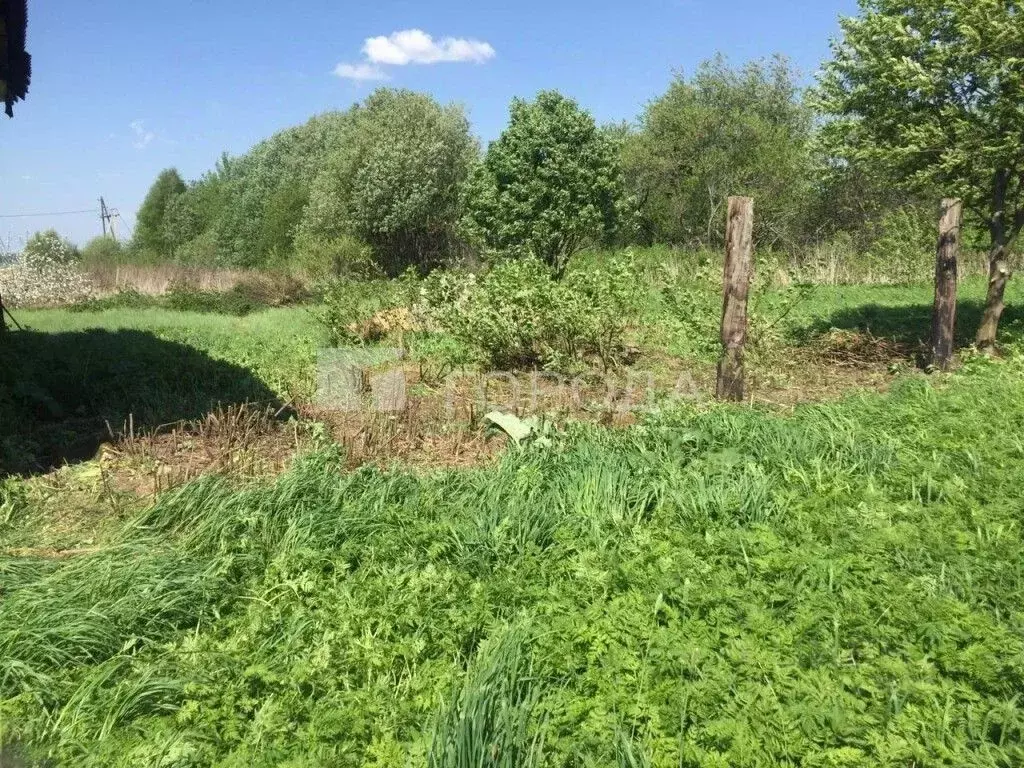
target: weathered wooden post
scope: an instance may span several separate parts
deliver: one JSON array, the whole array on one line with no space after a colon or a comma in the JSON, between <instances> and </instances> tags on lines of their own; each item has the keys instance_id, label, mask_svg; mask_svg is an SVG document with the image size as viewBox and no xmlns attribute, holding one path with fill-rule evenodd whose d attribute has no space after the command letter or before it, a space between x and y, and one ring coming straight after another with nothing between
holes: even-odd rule
<instances>
[{"instance_id":1,"label":"weathered wooden post","mask_svg":"<svg viewBox=\"0 0 1024 768\"><path fill-rule=\"evenodd\" d=\"M953 358L957 301L958 265L963 210L961 201L956 199L944 199L942 203L942 214L940 219L935 278L935 295L933 309L930 364L935 368L943 371L948 370Z\"/></svg>"},{"instance_id":2,"label":"weathered wooden post","mask_svg":"<svg viewBox=\"0 0 1024 768\"><path fill-rule=\"evenodd\" d=\"M745 393L744 350L747 332L747 309L749 289L753 264L753 228L754 202L752 198L742 197L730 197L728 204L728 214L726 240L726 255L724 271L724 295L721 331L723 354L718 364L717 395L720 400L743 401Z\"/></svg>"}]
</instances>

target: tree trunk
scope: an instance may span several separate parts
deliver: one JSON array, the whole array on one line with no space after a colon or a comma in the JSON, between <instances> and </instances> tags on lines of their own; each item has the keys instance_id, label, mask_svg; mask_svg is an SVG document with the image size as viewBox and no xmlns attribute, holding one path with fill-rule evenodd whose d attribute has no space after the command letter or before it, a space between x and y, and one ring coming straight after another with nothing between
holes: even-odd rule
<instances>
[{"instance_id":1,"label":"tree trunk","mask_svg":"<svg viewBox=\"0 0 1024 768\"><path fill-rule=\"evenodd\" d=\"M1006 245L1001 243L994 243L989 255L989 279L986 302L981 323L976 338L976 344L979 350L988 355L995 354L999 320L1004 308L1004 294L1007 283L1011 275Z\"/></svg>"},{"instance_id":2,"label":"tree trunk","mask_svg":"<svg viewBox=\"0 0 1024 768\"><path fill-rule=\"evenodd\" d=\"M996 350L996 341L999 321L1004 307L1003 299L1010 272L1008 260L1008 237L1006 215L1006 202L1012 175L1010 169L997 169L994 177L990 213L990 225L991 245L989 255L989 280L985 308L976 338L976 347L986 355L994 355ZM1013 221L1010 228L1017 226L1019 222Z\"/></svg>"},{"instance_id":3,"label":"tree trunk","mask_svg":"<svg viewBox=\"0 0 1024 768\"><path fill-rule=\"evenodd\" d=\"M747 306L753 261L753 217L754 200L746 197L730 197L728 206L726 257L724 271L724 293L721 336L724 353L718 365L717 394L719 399L739 402L745 398L744 348L747 332Z\"/></svg>"},{"instance_id":4,"label":"tree trunk","mask_svg":"<svg viewBox=\"0 0 1024 768\"><path fill-rule=\"evenodd\" d=\"M947 371L953 358L957 297L958 261L963 210L961 200L947 199L942 202L942 215L939 227L935 280L935 296L933 314L931 344L931 365L940 370Z\"/></svg>"}]
</instances>

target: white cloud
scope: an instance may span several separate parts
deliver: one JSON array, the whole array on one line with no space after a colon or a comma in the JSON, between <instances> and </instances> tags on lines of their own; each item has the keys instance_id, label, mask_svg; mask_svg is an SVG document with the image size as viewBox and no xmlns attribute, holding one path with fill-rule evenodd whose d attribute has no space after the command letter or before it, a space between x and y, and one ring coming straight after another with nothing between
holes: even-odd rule
<instances>
[{"instance_id":1,"label":"white cloud","mask_svg":"<svg viewBox=\"0 0 1024 768\"><path fill-rule=\"evenodd\" d=\"M145 128L143 120L138 119L131 122L129 126L134 135L133 147L140 150L149 145L156 137L155 133Z\"/></svg>"},{"instance_id":2,"label":"white cloud","mask_svg":"<svg viewBox=\"0 0 1024 768\"><path fill-rule=\"evenodd\" d=\"M376 65L368 63L351 64L345 63L341 63L336 66L334 70L335 75L342 78L360 81L386 80L390 77Z\"/></svg>"},{"instance_id":3,"label":"white cloud","mask_svg":"<svg viewBox=\"0 0 1024 768\"><path fill-rule=\"evenodd\" d=\"M483 63L495 57L497 51L488 43L471 39L447 37L436 41L428 34L417 28L395 32L387 36L372 37L365 40L362 50L366 60L358 64L342 63L336 66L333 73L339 77L358 81L385 80L389 77L382 65L398 66L464 62Z\"/></svg>"},{"instance_id":4,"label":"white cloud","mask_svg":"<svg viewBox=\"0 0 1024 768\"><path fill-rule=\"evenodd\" d=\"M428 34L417 28L393 33L389 36L381 36L369 38L364 43L363 52L369 61L374 63L401 66L409 64L431 64L443 62L465 62L482 63L496 56L495 49L488 43L475 40L459 38L446 38L436 41Z\"/></svg>"}]
</instances>

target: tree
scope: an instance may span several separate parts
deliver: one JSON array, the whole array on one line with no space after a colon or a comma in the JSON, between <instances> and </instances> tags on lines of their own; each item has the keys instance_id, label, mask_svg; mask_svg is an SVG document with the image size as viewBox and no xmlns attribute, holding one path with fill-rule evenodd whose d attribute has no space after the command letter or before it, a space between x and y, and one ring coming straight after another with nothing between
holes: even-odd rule
<instances>
[{"instance_id":1,"label":"tree","mask_svg":"<svg viewBox=\"0 0 1024 768\"><path fill-rule=\"evenodd\" d=\"M614 232L622 188L617 146L612 133L599 130L590 114L556 91L540 92L533 102L516 99L511 104L510 123L498 139L489 146L484 162L475 169L467 188L466 231L487 251L516 257L532 255L546 263L558 277L563 274L571 256L588 242L608 237Z\"/></svg>"},{"instance_id":2,"label":"tree","mask_svg":"<svg viewBox=\"0 0 1024 768\"><path fill-rule=\"evenodd\" d=\"M797 239L801 218L810 190L810 143L813 115L802 101L795 74L784 59L751 63L739 70L731 69L723 57L702 63L690 81L679 73L665 94L649 104L640 120L640 130L626 142L624 166L639 202L649 240L721 245L726 204L730 196L753 196L758 203L756 238L764 244Z\"/></svg>"},{"instance_id":3,"label":"tree","mask_svg":"<svg viewBox=\"0 0 1024 768\"><path fill-rule=\"evenodd\" d=\"M304 124L285 129L258 144L240 158L223 158L216 170L194 185L194 196L214 203L208 226L218 245L218 259L225 264L256 267L291 256L292 235L302 218L310 189L315 179L326 165L329 155L343 145L351 119L350 112L332 111L312 118ZM196 208L205 211L211 207L204 204Z\"/></svg>"},{"instance_id":4,"label":"tree","mask_svg":"<svg viewBox=\"0 0 1024 768\"><path fill-rule=\"evenodd\" d=\"M861 16L842 20L843 40L833 45L834 59L824 68L819 87L819 104L832 118L823 128L822 136L838 163L861 163L885 168L888 176L910 190L942 190L945 195L962 197L969 212L989 233L989 286L984 314L976 339L980 350L993 352L1009 273L1009 255L1024 225L1024 25L1024 4L1013 0L860 0Z\"/></svg>"},{"instance_id":5,"label":"tree","mask_svg":"<svg viewBox=\"0 0 1024 768\"><path fill-rule=\"evenodd\" d=\"M303 242L343 242L352 237L369 245L380 267L388 274L398 274L410 265L425 270L443 260L453 246L460 209L462 186L479 151L462 108L455 106L442 106L428 96L405 90L378 89L350 113L350 122L340 145L332 152L314 182L298 235Z\"/></svg>"},{"instance_id":6,"label":"tree","mask_svg":"<svg viewBox=\"0 0 1024 768\"><path fill-rule=\"evenodd\" d=\"M167 257L176 260L180 259L182 247L200 235L202 231L202 213L196 209L197 201L195 195L189 195L186 190L169 198L166 203L161 224L162 230L162 237Z\"/></svg>"},{"instance_id":7,"label":"tree","mask_svg":"<svg viewBox=\"0 0 1024 768\"><path fill-rule=\"evenodd\" d=\"M165 229L165 219L167 211L173 199L183 194L187 190L184 182L176 169L170 168L161 172L147 194L137 214L132 246L136 250L165 260L173 257L173 244L168 242Z\"/></svg>"},{"instance_id":8,"label":"tree","mask_svg":"<svg viewBox=\"0 0 1024 768\"><path fill-rule=\"evenodd\" d=\"M27 28L27 0L0 0L0 102L4 103L6 115L13 117L13 103L26 97L31 79L31 56L25 51Z\"/></svg>"}]
</instances>

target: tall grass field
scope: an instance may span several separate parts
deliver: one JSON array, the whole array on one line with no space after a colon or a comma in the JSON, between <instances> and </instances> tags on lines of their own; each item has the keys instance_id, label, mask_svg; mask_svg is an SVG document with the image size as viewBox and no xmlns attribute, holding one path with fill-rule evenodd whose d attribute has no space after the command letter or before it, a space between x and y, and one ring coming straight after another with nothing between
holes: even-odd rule
<instances>
[{"instance_id":1,"label":"tall grass field","mask_svg":"<svg viewBox=\"0 0 1024 768\"><path fill-rule=\"evenodd\" d=\"M1024 571L1021 488L1024 481L1022 363L973 361L958 377L943 381L904 379L888 396L865 395L799 408L787 418L747 408L671 409L623 431L577 426L550 442L509 451L496 466L422 474L370 468L343 474L338 451L324 447L275 480L241 489L212 477L164 495L97 551L60 559L7 555L0 562L0 719L4 744L46 764L86 766L968 766L1008 768L1024 764Z\"/></svg>"}]
</instances>

